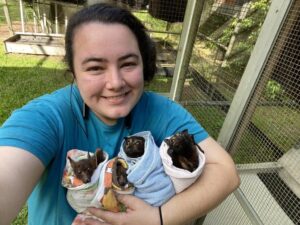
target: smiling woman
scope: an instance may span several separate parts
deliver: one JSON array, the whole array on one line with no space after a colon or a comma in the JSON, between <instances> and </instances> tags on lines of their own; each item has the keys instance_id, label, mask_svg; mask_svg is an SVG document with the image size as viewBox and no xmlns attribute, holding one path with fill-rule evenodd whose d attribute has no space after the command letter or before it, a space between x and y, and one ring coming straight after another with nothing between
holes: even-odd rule
<instances>
[{"instance_id":1,"label":"smiling woman","mask_svg":"<svg viewBox=\"0 0 300 225\"><path fill-rule=\"evenodd\" d=\"M4 123L0 129L0 180L5 180L5 186L0 181L0 224L9 224L24 204L28 201L28 224L62 225L77 224L102 224L100 220L110 224L142 224L146 225L173 224L182 224L203 215L220 203L238 186L239 181L233 161L223 148L214 141L195 119L180 105L167 98L151 92L144 91L144 82L152 79L156 69L156 57L155 46L140 21L124 9L105 4L95 4L76 13L69 21L65 39L66 61L74 80L71 84L52 93L36 98L14 112ZM187 129L203 150L206 157L206 163L201 177L185 191L176 195L158 208L145 202L133 195L120 196L118 200L126 206L126 211L122 213L113 213L99 209L88 208L95 217L82 222L76 212L68 203L65 189L61 184L68 151L74 149L93 153L98 147L106 152L110 159L118 155L124 137L143 131L151 132L155 144L160 146L164 139Z\"/></svg>"},{"instance_id":2,"label":"smiling woman","mask_svg":"<svg viewBox=\"0 0 300 225\"><path fill-rule=\"evenodd\" d=\"M96 23L94 22L78 28L75 33L74 44L74 76L82 97L84 101L99 118L107 124L114 125L118 118L127 116L142 95L144 83L143 78L143 64L137 41L133 33L126 26L118 24L112 24ZM99 34L95 36L91 30ZM107 32L102 32L104 30Z\"/></svg>"}]
</instances>

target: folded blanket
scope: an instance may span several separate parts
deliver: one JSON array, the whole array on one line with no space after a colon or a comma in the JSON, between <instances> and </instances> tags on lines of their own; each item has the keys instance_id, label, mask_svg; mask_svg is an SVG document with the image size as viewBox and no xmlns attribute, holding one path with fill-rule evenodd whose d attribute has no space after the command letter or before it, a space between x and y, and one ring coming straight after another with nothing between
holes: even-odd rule
<instances>
[{"instance_id":1,"label":"folded blanket","mask_svg":"<svg viewBox=\"0 0 300 225\"><path fill-rule=\"evenodd\" d=\"M162 161L165 171L170 177L177 193L181 192L189 186L196 181L196 180L201 174L204 167L205 161L205 156L201 151L197 149L198 152L199 162L197 169L192 172L174 166L172 160L170 156L167 152L169 148L169 147L165 141L163 141L161 145L159 150Z\"/></svg>"},{"instance_id":2,"label":"folded blanket","mask_svg":"<svg viewBox=\"0 0 300 225\"><path fill-rule=\"evenodd\" d=\"M116 162L122 161L122 165L127 166L126 162L122 159L114 158L108 161L108 154L104 151L105 160L99 164L93 174L90 183L84 183L75 177L68 156L77 161L81 159L87 158L87 152L75 149L71 149L67 154L66 165L64 171L62 182L62 186L66 187L68 189L67 194L67 200L73 209L79 213L83 213L89 207L93 207L102 208L113 211L117 212L122 210L122 206L118 202L115 196L115 190L122 194L133 193L133 187L129 185L125 188L119 188L118 185L113 185L113 178L112 176L113 168ZM92 153L89 154L93 155Z\"/></svg>"},{"instance_id":3,"label":"folded blanket","mask_svg":"<svg viewBox=\"0 0 300 225\"><path fill-rule=\"evenodd\" d=\"M132 136L140 136L145 138L145 145L144 154L140 157L136 158L132 158L128 157L124 151L124 141L122 142L121 147L119 154L119 157L124 158L128 165L127 176L128 181L133 184L135 188L134 195L154 206L160 206L168 200L174 195L175 195L175 191L171 180L169 176L165 173L159 153L159 149L156 145L150 132L148 131L137 133Z\"/></svg>"}]
</instances>

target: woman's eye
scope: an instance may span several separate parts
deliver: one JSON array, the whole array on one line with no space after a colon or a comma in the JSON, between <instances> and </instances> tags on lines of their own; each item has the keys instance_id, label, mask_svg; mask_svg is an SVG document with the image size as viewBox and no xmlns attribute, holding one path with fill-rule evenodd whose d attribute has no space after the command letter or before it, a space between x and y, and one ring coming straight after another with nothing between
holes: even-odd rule
<instances>
[{"instance_id":1,"label":"woman's eye","mask_svg":"<svg viewBox=\"0 0 300 225\"><path fill-rule=\"evenodd\" d=\"M103 68L99 66L90 66L92 67L88 67L87 70L88 71L99 71L103 70Z\"/></svg>"},{"instance_id":2,"label":"woman's eye","mask_svg":"<svg viewBox=\"0 0 300 225\"><path fill-rule=\"evenodd\" d=\"M128 66L128 68L133 67L137 65L137 63L133 62L125 62L127 63L123 63L121 67L123 67L127 68Z\"/></svg>"}]
</instances>

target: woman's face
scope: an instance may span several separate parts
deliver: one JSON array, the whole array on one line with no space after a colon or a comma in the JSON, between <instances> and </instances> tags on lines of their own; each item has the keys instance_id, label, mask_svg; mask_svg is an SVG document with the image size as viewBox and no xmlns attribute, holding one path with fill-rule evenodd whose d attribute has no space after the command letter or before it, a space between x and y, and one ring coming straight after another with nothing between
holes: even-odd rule
<instances>
[{"instance_id":1,"label":"woman's face","mask_svg":"<svg viewBox=\"0 0 300 225\"><path fill-rule=\"evenodd\" d=\"M136 38L129 28L120 24L107 24L96 22L92 22L83 25L77 28L74 34L73 43L74 61L74 72L79 90L84 101L103 122L109 125L115 124L117 119L123 117L127 116L138 101L142 94L144 85L143 74L143 64L142 59Z\"/></svg>"}]
</instances>

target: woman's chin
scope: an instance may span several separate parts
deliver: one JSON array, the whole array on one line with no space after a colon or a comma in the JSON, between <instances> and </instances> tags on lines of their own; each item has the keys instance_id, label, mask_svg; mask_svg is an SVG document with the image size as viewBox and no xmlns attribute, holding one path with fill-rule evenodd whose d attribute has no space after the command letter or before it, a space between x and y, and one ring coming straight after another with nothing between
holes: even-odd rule
<instances>
[{"instance_id":1,"label":"woman's chin","mask_svg":"<svg viewBox=\"0 0 300 225\"><path fill-rule=\"evenodd\" d=\"M111 112L105 115L101 114L101 115L96 113L97 117L101 119L104 123L108 125L112 125L116 124L117 120L121 118L125 118L129 113L131 111L127 110L120 110L112 112Z\"/></svg>"}]
</instances>

